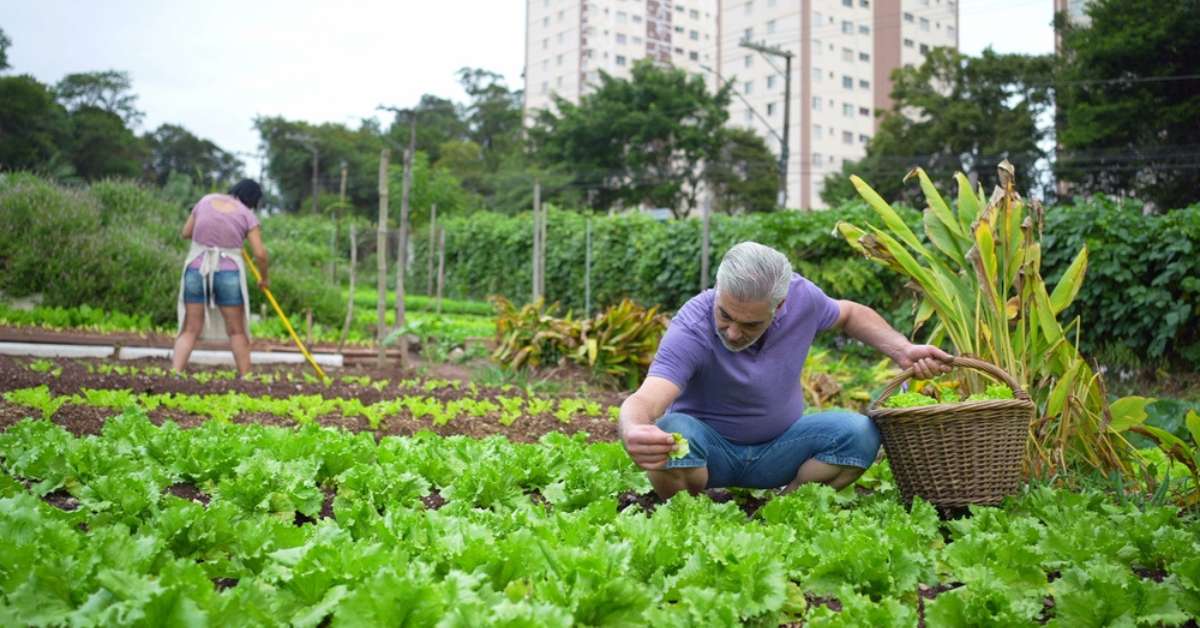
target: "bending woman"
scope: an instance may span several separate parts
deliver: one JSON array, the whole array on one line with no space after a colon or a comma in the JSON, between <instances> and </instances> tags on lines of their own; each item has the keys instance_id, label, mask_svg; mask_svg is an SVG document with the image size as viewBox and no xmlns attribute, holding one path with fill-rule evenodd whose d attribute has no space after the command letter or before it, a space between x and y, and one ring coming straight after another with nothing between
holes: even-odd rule
<instances>
[{"instance_id":1,"label":"bending woman","mask_svg":"<svg viewBox=\"0 0 1200 628\"><path fill-rule=\"evenodd\" d=\"M185 262L178 302L179 334L175 342L171 368L178 372L183 370L198 338L211 339L228 338L239 374L245 375L250 367L249 320L249 303L245 269L241 249L244 241L248 240L261 276L259 288L268 288L267 253L262 242L259 222L252 209L257 206L262 196L260 185L251 179L242 179L226 194L210 194L203 197L194 207L181 233L182 237L192 239L191 247Z\"/></svg>"}]
</instances>

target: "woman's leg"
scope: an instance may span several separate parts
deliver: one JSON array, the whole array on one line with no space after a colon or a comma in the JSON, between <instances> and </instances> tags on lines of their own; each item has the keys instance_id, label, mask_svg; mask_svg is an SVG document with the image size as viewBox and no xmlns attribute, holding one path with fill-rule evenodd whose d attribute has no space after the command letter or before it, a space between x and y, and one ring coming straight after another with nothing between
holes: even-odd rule
<instances>
[{"instance_id":1,"label":"woman's leg","mask_svg":"<svg viewBox=\"0 0 1200 628\"><path fill-rule=\"evenodd\" d=\"M185 319L183 327L175 342L172 357L172 370L176 372L182 372L185 368L198 336L203 327L205 319L205 303L185 303Z\"/></svg>"},{"instance_id":2,"label":"woman's leg","mask_svg":"<svg viewBox=\"0 0 1200 628\"><path fill-rule=\"evenodd\" d=\"M230 341L230 345L234 356L235 363L240 375L244 375L250 371L250 348L248 338L246 334L244 317L245 315L243 305L223 306L219 308L225 322L226 331Z\"/></svg>"}]
</instances>

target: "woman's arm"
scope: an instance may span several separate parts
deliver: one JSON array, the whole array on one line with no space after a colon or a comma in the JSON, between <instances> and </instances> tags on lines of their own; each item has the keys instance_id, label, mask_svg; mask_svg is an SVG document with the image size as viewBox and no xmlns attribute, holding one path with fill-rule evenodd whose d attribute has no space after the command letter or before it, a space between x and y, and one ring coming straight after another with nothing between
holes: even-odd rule
<instances>
[{"instance_id":1,"label":"woman's arm","mask_svg":"<svg viewBox=\"0 0 1200 628\"><path fill-rule=\"evenodd\" d=\"M195 225L195 213L190 214L181 232L181 237L184 239L191 239L192 237Z\"/></svg>"},{"instance_id":2,"label":"woman's arm","mask_svg":"<svg viewBox=\"0 0 1200 628\"><path fill-rule=\"evenodd\" d=\"M261 230L257 225L247 233L247 237L255 262L260 274L259 287L265 289L269 287L268 272L268 259L267 252L261 238Z\"/></svg>"}]
</instances>

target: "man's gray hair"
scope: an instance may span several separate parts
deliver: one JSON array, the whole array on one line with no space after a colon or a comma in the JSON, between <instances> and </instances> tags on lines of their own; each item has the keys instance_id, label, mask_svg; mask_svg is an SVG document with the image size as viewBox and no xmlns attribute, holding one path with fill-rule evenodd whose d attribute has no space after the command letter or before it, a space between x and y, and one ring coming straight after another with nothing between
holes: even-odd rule
<instances>
[{"instance_id":1,"label":"man's gray hair","mask_svg":"<svg viewBox=\"0 0 1200 628\"><path fill-rule=\"evenodd\" d=\"M751 241L746 241L733 246L725 255L717 270L716 290L740 301L769 301L773 308L786 297L792 276L792 268L790 262L784 254L770 247Z\"/></svg>"}]
</instances>

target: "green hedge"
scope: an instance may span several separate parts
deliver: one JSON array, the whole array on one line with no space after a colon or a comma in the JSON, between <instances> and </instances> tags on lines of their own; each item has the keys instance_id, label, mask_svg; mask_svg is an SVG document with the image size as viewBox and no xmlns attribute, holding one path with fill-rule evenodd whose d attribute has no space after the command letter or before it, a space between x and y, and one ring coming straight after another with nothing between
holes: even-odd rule
<instances>
[{"instance_id":1,"label":"green hedge","mask_svg":"<svg viewBox=\"0 0 1200 628\"><path fill-rule=\"evenodd\" d=\"M1056 284L1077 250L1086 243L1090 255L1086 279L1074 304L1067 311L1065 321L1080 317L1082 333L1082 350L1108 364L1139 367L1162 367L1200 370L1200 204L1152 216L1141 215L1139 203L1120 204L1099 200L1077 205L1047 209L1045 236L1043 242L1044 276L1051 285Z\"/></svg>"},{"instance_id":2,"label":"green hedge","mask_svg":"<svg viewBox=\"0 0 1200 628\"><path fill-rule=\"evenodd\" d=\"M85 304L99 309L149 317L154 325L174 326L181 269L189 244L178 235L188 213L157 191L128 181L102 181L83 188L63 187L30 174L0 174L0 289L13 298L40 293L46 306L73 307ZM328 263L333 257L329 242L331 228L322 219L289 216L268 218L263 221L264 239L270 252L272 289L284 310L291 314L312 306L316 320L331 323L342 321L345 304L338 287L328 282ZM251 305L257 311L263 296L251 283Z\"/></svg>"},{"instance_id":3,"label":"green hedge","mask_svg":"<svg viewBox=\"0 0 1200 628\"><path fill-rule=\"evenodd\" d=\"M863 224L874 216L863 204L850 204L834 210L819 212L787 212L739 217L713 216L710 274L715 277L716 267L725 251L736 242L753 239L788 253L796 269L836 298L846 298L873 305L902 326L912 318L900 278L862 258L831 232L839 218ZM593 308L610 305L628 297L644 305L659 305L673 311L698 291L700 274L700 220L658 221L642 214L592 218L593 258L591 282ZM446 220L446 296L476 299L499 293L521 304L530 298L532 225L530 215L512 217L487 213ZM584 307L585 215L550 209L547 229L546 296L577 311ZM428 237L415 237L411 285L425 287ZM914 226L920 223L916 211L901 210Z\"/></svg>"}]
</instances>

